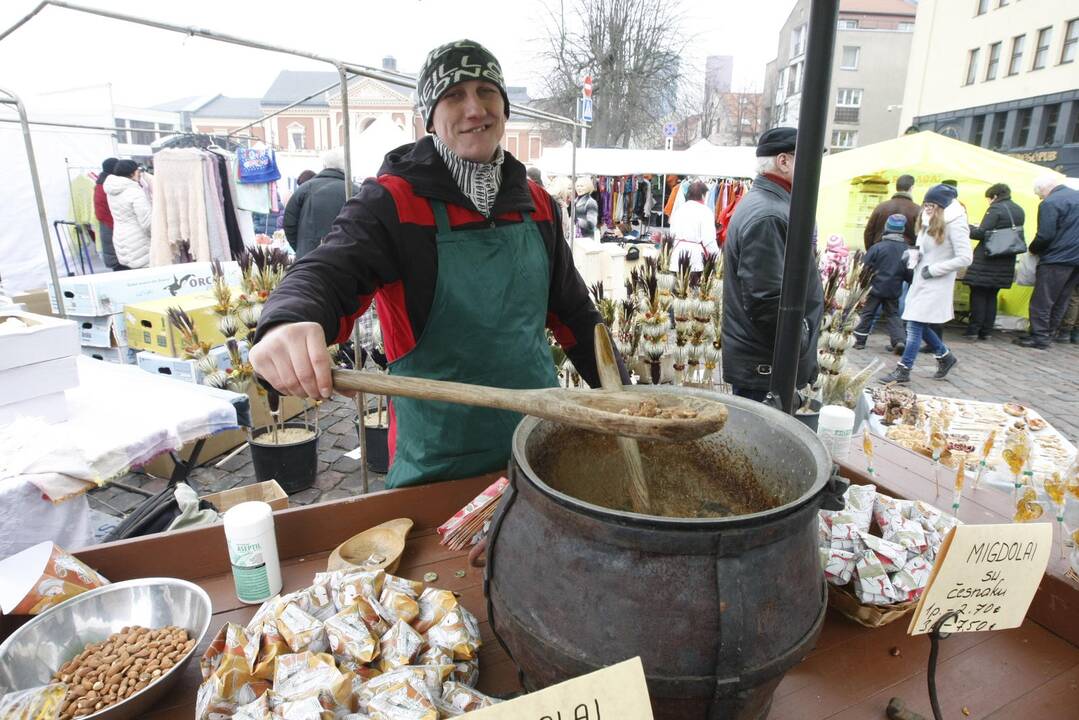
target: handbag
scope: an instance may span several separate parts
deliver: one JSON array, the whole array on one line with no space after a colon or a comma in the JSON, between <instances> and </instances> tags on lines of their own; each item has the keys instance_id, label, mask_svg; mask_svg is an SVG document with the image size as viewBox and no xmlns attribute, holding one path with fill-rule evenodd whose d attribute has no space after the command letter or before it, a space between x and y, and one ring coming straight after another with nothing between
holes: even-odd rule
<instances>
[{"instance_id":1,"label":"handbag","mask_svg":"<svg viewBox=\"0 0 1079 720\"><path fill-rule=\"evenodd\" d=\"M1036 283L1036 273L1038 261L1038 256L1028 252L1022 256L1019 261L1016 276L1017 285L1033 287Z\"/></svg>"},{"instance_id":2,"label":"handbag","mask_svg":"<svg viewBox=\"0 0 1079 720\"><path fill-rule=\"evenodd\" d=\"M1008 255L1017 255L1027 252L1027 247L1024 239L1023 228L1015 225L1010 209L1005 205L1005 209L1008 214L1011 227L1002 228L987 231L984 243L985 250L987 257L991 258Z\"/></svg>"}]
</instances>

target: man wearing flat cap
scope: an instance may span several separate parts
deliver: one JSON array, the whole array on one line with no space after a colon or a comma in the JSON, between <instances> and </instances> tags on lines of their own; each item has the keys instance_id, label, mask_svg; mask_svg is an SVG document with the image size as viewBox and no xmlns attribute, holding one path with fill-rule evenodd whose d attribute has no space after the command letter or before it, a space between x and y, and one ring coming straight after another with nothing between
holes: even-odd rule
<instances>
[{"instance_id":1,"label":"man wearing flat cap","mask_svg":"<svg viewBox=\"0 0 1079 720\"><path fill-rule=\"evenodd\" d=\"M594 388L599 386L592 340L595 324L601 321L562 237L561 214L542 186L527 179L525 167L500 146L510 108L500 63L479 43L463 39L438 47L428 55L417 80L418 104L430 135L388 153L377 179L368 179L341 212L324 242L296 263L264 306L251 355L253 369L282 393L315 398L330 398L333 380L326 345L348 340L354 320L376 301L390 374L509 388L555 387L556 377L544 326L551 329L584 379ZM521 416L509 412L396 397L391 404L389 488L473 476L506 468L512 433Z\"/></svg>"},{"instance_id":2,"label":"man wearing flat cap","mask_svg":"<svg viewBox=\"0 0 1079 720\"><path fill-rule=\"evenodd\" d=\"M724 245L724 312L722 332L723 379L732 386L734 394L759 401L763 401L770 387L773 356L777 329L797 136L796 128L778 127L762 133L756 150L758 173L750 190L736 207L727 230L727 239ZM819 273L811 271L803 324L797 378L798 387L814 381L817 375L816 347L823 304L823 293Z\"/></svg>"}]
</instances>

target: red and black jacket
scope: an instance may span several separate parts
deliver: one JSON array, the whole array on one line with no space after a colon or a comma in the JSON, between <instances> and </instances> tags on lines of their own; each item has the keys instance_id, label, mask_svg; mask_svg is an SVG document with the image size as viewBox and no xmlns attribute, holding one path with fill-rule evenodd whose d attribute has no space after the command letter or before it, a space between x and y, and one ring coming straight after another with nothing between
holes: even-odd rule
<instances>
[{"instance_id":1,"label":"red and black jacket","mask_svg":"<svg viewBox=\"0 0 1079 720\"><path fill-rule=\"evenodd\" d=\"M488 221L460 189L437 152L429 136L388 153L377 180L367 179L356 196L346 203L324 243L296 263L266 303L259 324L256 341L271 327L288 322L317 321L322 325L328 343L344 342L350 335L354 322L376 298L386 355L391 362L409 352L423 332L431 311L438 270L435 220L428 200L445 201L452 229L473 229L522 222L522 211L531 212L546 249L551 269L547 323L583 378L591 387L599 387L592 339L595 326L601 319L574 264L570 248L562 237L560 214L545 189L527 179L525 167L506 152L501 186Z\"/></svg>"}]
</instances>

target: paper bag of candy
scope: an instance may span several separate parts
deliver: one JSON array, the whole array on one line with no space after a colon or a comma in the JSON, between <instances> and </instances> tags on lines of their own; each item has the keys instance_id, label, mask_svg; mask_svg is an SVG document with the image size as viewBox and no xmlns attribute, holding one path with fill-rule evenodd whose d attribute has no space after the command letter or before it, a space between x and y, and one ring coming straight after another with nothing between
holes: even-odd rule
<instances>
[{"instance_id":1,"label":"paper bag of candy","mask_svg":"<svg viewBox=\"0 0 1079 720\"><path fill-rule=\"evenodd\" d=\"M78 594L108 584L106 579L54 543L46 541L33 546L0 561L0 610L6 615L37 615Z\"/></svg>"}]
</instances>

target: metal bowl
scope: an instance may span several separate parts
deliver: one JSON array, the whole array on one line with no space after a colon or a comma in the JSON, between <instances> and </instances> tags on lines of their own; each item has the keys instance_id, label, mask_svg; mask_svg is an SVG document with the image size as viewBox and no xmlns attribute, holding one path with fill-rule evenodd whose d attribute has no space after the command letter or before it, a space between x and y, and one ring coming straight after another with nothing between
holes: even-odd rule
<instances>
[{"instance_id":1,"label":"metal bowl","mask_svg":"<svg viewBox=\"0 0 1079 720\"><path fill-rule=\"evenodd\" d=\"M211 601L206 592L190 582L171 578L144 578L115 583L80 594L36 617L18 629L0 645L0 695L47 684L56 670L81 652L86 645L99 642L126 626L139 625L150 629L172 625L186 629L190 637L196 640L192 649L156 681L122 701L84 718L120 720L142 716L178 680L206 634L212 617Z\"/></svg>"}]
</instances>

